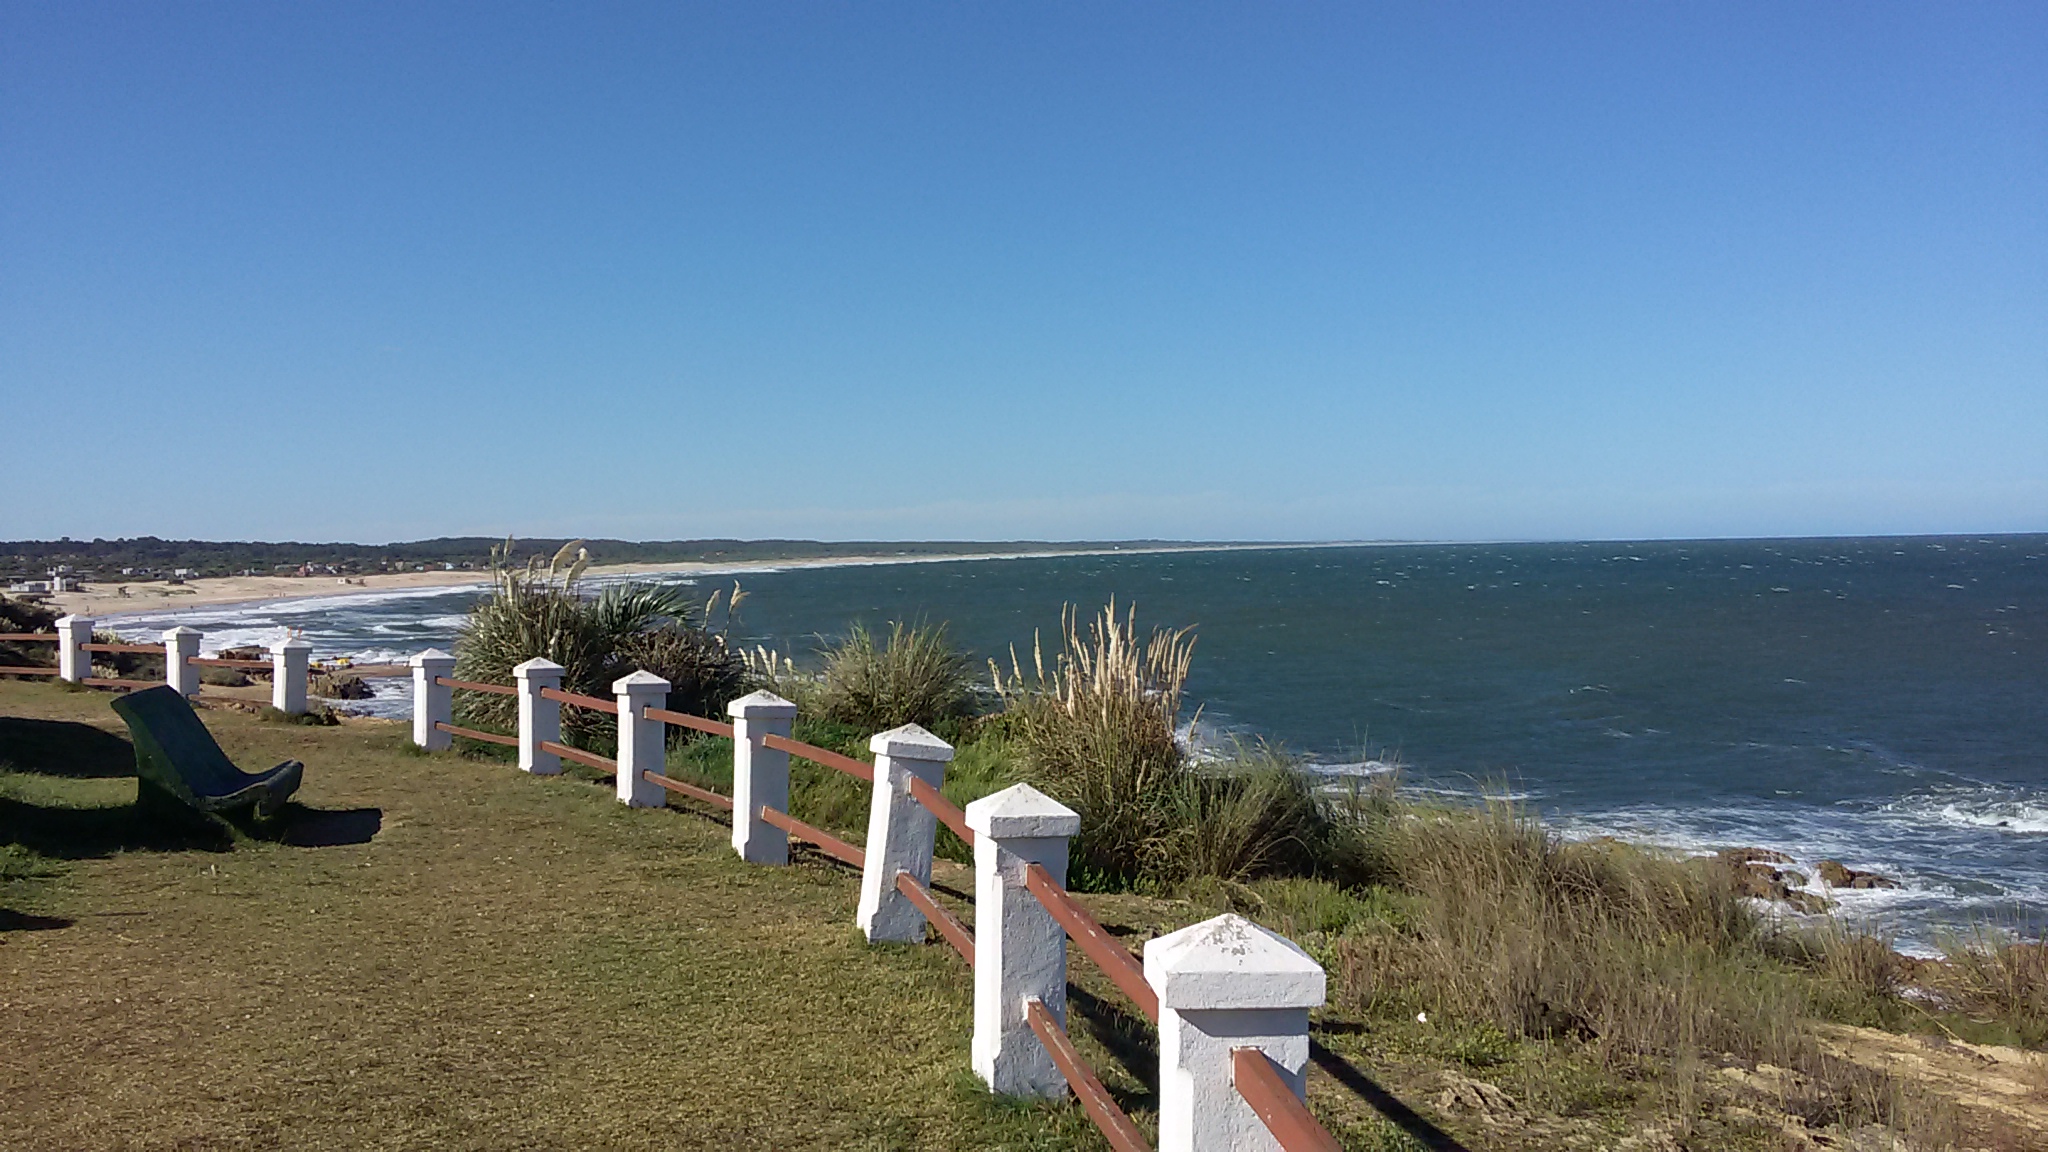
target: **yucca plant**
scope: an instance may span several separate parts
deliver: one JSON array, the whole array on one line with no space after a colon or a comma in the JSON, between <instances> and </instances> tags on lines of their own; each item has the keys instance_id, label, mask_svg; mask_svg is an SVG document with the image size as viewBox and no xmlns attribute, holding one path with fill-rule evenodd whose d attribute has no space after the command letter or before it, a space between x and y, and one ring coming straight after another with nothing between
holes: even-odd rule
<instances>
[{"instance_id":1,"label":"yucca plant","mask_svg":"<svg viewBox=\"0 0 2048 1152\"><path fill-rule=\"evenodd\" d=\"M513 540L492 550L493 595L474 606L458 634L456 678L511 684L514 666L540 656L562 665L564 690L609 699L613 680L639 667L670 680L669 708L699 714L718 709L741 690L745 664L708 623L719 597L700 607L681 587L631 584L608 586L589 599L577 587L590 559L580 540L565 544L544 567L537 556L518 568L509 563ZM469 723L509 730L517 722L516 701L510 696L458 693L458 713ZM572 744L602 747L616 739L612 718L586 709L568 708L562 713L565 738ZM726 618L740 595L736 588Z\"/></svg>"}]
</instances>

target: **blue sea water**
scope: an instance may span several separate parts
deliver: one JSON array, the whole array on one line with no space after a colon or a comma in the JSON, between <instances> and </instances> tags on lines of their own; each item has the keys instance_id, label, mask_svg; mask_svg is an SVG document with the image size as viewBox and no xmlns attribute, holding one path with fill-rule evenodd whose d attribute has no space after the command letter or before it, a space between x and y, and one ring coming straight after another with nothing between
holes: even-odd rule
<instances>
[{"instance_id":1,"label":"blue sea water","mask_svg":"<svg viewBox=\"0 0 2048 1152\"><path fill-rule=\"evenodd\" d=\"M1370 774L1397 762L1408 786L1466 793L1500 789L1524 798L1569 835L1613 834L1692 850L1758 844L1793 854L1807 873L1823 857L1902 879L1900 890L1835 893L1847 913L1895 930L1908 948L1929 947L1944 929L1984 921L2032 932L2048 928L2048 536L1694 542L1366 546L1081 556L768 570L689 576L704 594L737 578L748 593L734 636L802 657L855 619L947 621L959 643L1006 663L1013 644L1028 663L1034 630L1054 637L1063 605L1135 604L1140 625L1195 626L1198 639L1189 699L1201 705L1204 738L1235 731L1285 744L1334 777ZM320 654L385 659L450 642L476 590L430 590L151 614L118 622L130 634L187 622L208 632L208 646L272 638L280 627L303 628ZM397 693L377 705L402 715L407 702Z\"/></svg>"}]
</instances>

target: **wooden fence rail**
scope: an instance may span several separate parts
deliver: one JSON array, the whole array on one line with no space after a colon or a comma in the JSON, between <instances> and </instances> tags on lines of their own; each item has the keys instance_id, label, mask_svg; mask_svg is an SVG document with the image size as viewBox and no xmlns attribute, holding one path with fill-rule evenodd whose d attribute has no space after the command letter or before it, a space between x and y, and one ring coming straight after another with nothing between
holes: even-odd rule
<instances>
[{"instance_id":1,"label":"wooden fence rail","mask_svg":"<svg viewBox=\"0 0 2048 1152\"><path fill-rule=\"evenodd\" d=\"M1318 1122L1281 1076L1280 1071L1264 1051L1255 1047L1240 1047L1232 1050L1233 1083L1236 1090L1252 1108L1285 1152L1341 1152L1341 1147L1331 1134Z\"/></svg>"},{"instance_id":2,"label":"wooden fence rail","mask_svg":"<svg viewBox=\"0 0 2048 1152\"><path fill-rule=\"evenodd\" d=\"M491 694L508 695L516 695L516 689L511 687L439 676L434 679L437 684L453 688Z\"/></svg>"},{"instance_id":3,"label":"wooden fence rail","mask_svg":"<svg viewBox=\"0 0 2048 1152\"><path fill-rule=\"evenodd\" d=\"M1033 998L1025 1002L1027 1021L1076 1095L1085 1111L1116 1152L1152 1152L1150 1145L1080 1056L1070 1038L1039 999Z\"/></svg>"},{"instance_id":4,"label":"wooden fence rail","mask_svg":"<svg viewBox=\"0 0 2048 1152\"><path fill-rule=\"evenodd\" d=\"M887 767L886 793L876 765L780 734L787 730L795 707L765 692L733 704L734 724L654 706L668 687L657 676L638 673L620 682L617 701L563 691L548 684L523 682L519 688L474 682L439 674L453 666L453 657L433 650L414 658L413 668L427 668L435 674L416 678L415 740L426 743L425 731L444 747L447 734L550 754L619 776L619 799L635 806L660 805L662 791L733 811L737 802L731 796L667 776L659 725L668 725L735 740L744 725L754 749L734 747L736 775L745 764L750 774L740 792L758 798L764 794L775 802L758 806L752 818L864 872L859 921L872 939L924 939L922 924L908 920L913 935L902 935L899 927L877 928L883 914L875 912L873 886L878 883L909 905L972 967L1010 953L1007 934L999 937L1007 947L989 957L979 955L975 932L935 897L928 883L918 879L931 866L931 824L903 823L898 815L880 845L856 846L775 806L786 805L786 761L759 759L759 748L774 749L876 786L875 813L906 795L965 843L977 844L976 826L1005 846L1005 854L977 850L977 894L986 899L981 886L1017 884L1015 873L986 872L998 856L1007 857L1010 837L1031 862L1031 837L1072 836L1079 817L1022 784L963 809L940 790L944 765L953 749L924 731L909 727L876 736L869 746ZM1056 983L1036 985L1030 957L1047 955L1046 946L1020 949L1020 960L1003 959L998 987L1015 988L1014 979L1042 989L1023 993L1025 1023L1091 1120L1116 1152L1153 1152L1142 1134L1083 1059L1060 1021L1039 997L1051 997L1064 984L1068 940L1152 1022L1161 1022L1161 992L1148 980L1144 963L1079 903L1044 863L1026 862L1021 885L1052 920L1051 924L1032 918L1040 926L1031 931L1053 933L1045 942L1057 967L1044 969ZM1159 949L1161 989L1180 999L1171 1000L1182 1039L1203 1035L1189 1014L1235 1007L1229 1000L1236 993L1197 992L1192 1004L1175 987L1187 988L1188 973L1209 981L1218 972L1216 956L1239 955L1247 938L1261 938L1270 969L1250 969L1253 977L1289 980L1285 995L1313 998L1292 1000L1293 1005L1320 1003L1323 972L1300 954L1300 949L1241 918L1225 915L1173 934L1176 939L1155 941L1146 946L1149 956ZM1206 1064L1177 1049L1172 1070L1161 1052L1161 1076L1186 1076L1201 1067L1197 1099L1213 1099L1213 1092L1236 1093L1285 1152L1330 1152L1339 1147L1292 1089L1292 1076L1275 1060L1286 1048L1228 1048L1228 1080L1216 1080L1218 1060L1206 1057ZM537 698L621 717L621 763L547 738L556 731L553 710L542 710L537 721L527 715L533 697L522 696L521 736L515 737L453 726L447 689L518 695L532 691ZM1172 1150L1206 1146L1231 1129L1212 1128L1222 1121L1212 1105L1193 1114L1197 1127L1213 1134L1192 1137L1178 1126L1167 1143ZM985 976L977 979L976 1052L980 1053L985 1020L1008 1020L996 1027L1016 1030L1020 1025L1012 1007L987 1015ZM983 1070L996 1090L1032 1095L1047 1090L1044 1083L999 1084L998 1077L1010 1074ZM747 822L736 823L733 847L752 860L750 844L741 834ZM157 647L94 645L93 650L158 652ZM1308 964L1315 983L1305 991L1299 970L1288 965ZM1031 821L1053 821L1059 832L1003 831L1048 826ZM1281 993L1254 988L1248 1002L1266 1004L1265 997ZM1179 1126L1191 1120L1188 1111L1172 1111ZM1004 910L1012 906L1001 901L992 916L1015 915ZM773 721L782 729L763 731L754 725ZM649 795L633 791L648 784L660 790ZM1004 931L1005 920L994 920L988 931ZM1192 1108L1185 1096L1173 1103L1175 1109ZM51 674L53 669L21 669L28 674ZM770 864L785 860L778 845ZM1297 1008L1305 1031L1308 1008ZM1063 854L1041 857L1057 865Z\"/></svg>"},{"instance_id":5,"label":"wooden fence rail","mask_svg":"<svg viewBox=\"0 0 2048 1152\"><path fill-rule=\"evenodd\" d=\"M709 790L651 771L644 771L643 778L668 791L687 796L705 803L728 810L734 809L733 802L730 798Z\"/></svg>"},{"instance_id":6,"label":"wooden fence rail","mask_svg":"<svg viewBox=\"0 0 2048 1152\"><path fill-rule=\"evenodd\" d=\"M929 890L906 871L897 871L894 884L972 967L975 963L974 938L964 924L932 896Z\"/></svg>"},{"instance_id":7,"label":"wooden fence rail","mask_svg":"<svg viewBox=\"0 0 2048 1152\"><path fill-rule=\"evenodd\" d=\"M544 687L538 692L542 698L614 715L619 714L619 707L616 701L610 701L595 697L566 692L558 689ZM517 691L514 689L503 689L509 694Z\"/></svg>"},{"instance_id":8,"label":"wooden fence rail","mask_svg":"<svg viewBox=\"0 0 2048 1152\"><path fill-rule=\"evenodd\" d=\"M537 741L539 748L563 758L602 770L617 771L617 765L615 761L593 753L554 741Z\"/></svg>"},{"instance_id":9,"label":"wooden fence rail","mask_svg":"<svg viewBox=\"0 0 2048 1152\"><path fill-rule=\"evenodd\" d=\"M520 744L517 737L460 727L444 722L436 721L435 729L469 739L501 745L516 747Z\"/></svg>"},{"instance_id":10,"label":"wooden fence rail","mask_svg":"<svg viewBox=\"0 0 2048 1152\"><path fill-rule=\"evenodd\" d=\"M818 828L765 805L759 810L760 819L796 838L812 844L828 854L856 868L864 867L866 858L865 850L854 846Z\"/></svg>"},{"instance_id":11,"label":"wooden fence rail","mask_svg":"<svg viewBox=\"0 0 2048 1152\"><path fill-rule=\"evenodd\" d=\"M1155 1023L1159 1020L1159 997L1146 980L1141 962L1113 936L1040 865L1033 863L1026 867L1024 884L1098 968Z\"/></svg>"}]
</instances>

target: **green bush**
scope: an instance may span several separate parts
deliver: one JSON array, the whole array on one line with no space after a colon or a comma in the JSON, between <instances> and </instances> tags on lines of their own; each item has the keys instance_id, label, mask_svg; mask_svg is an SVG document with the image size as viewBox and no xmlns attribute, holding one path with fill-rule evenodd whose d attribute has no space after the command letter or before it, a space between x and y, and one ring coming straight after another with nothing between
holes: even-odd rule
<instances>
[{"instance_id":1,"label":"green bush","mask_svg":"<svg viewBox=\"0 0 2048 1152\"><path fill-rule=\"evenodd\" d=\"M53 631L58 614L35 603L0 596L0 633L39 633ZM45 642L0 642L0 665L23 667L52 667L58 663L57 645Z\"/></svg>"},{"instance_id":2,"label":"green bush","mask_svg":"<svg viewBox=\"0 0 2048 1152\"><path fill-rule=\"evenodd\" d=\"M1022 770L1038 787L1082 815L1082 827L1071 848L1073 880L1078 887L1164 887L1204 876L1237 882L1262 875L1314 873L1339 837L1308 777L1292 759L1264 745L1235 745L1220 759L1197 763L1177 739L1181 702L1194 644L1190 631L1158 629L1141 643L1132 610L1119 617L1114 601L1083 627L1073 608L1063 611L1061 645L1050 666L1035 641L1031 674L1013 652L1008 677L991 661L996 688L1004 703L1003 726L1018 747Z\"/></svg>"},{"instance_id":3,"label":"green bush","mask_svg":"<svg viewBox=\"0 0 2048 1152\"><path fill-rule=\"evenodd\" d=\"M544 568L537 557L520 569L507 563L511 542L493 551L493 594L473 607L457 636L455 678L512 685L515 666L540 656L562 665L564 691L610 699L614 680L640 667L670 680L669 709L715 716L742 687L745 663L707 623L713 605L699 605L680 588L631 584L606 587L594 599L581 596L577 586L590 558L577 541L563 547ZM457 713L467 725L508 730L517 724L517 701L510 696L462 691L457 693ZM607 748L616 742L615 722L607 714L572 707L562 710L565 740L577 746Z\"/></svg>"},{"instance_id":4,"label":"green bush","mask_svg":"<svg viewBox=\"0 0 2048 1152\"><path fill-rule=\"evenodd\" d=\"M884 643L863 624L856 622L844 640L819 652L825 662L814 693L814 708L824 718L874 733L913 723L936 731L971 714L973 701L970 665L967 656L949 643L946 625L891 623Z\"/></svg>"}]
</instances>

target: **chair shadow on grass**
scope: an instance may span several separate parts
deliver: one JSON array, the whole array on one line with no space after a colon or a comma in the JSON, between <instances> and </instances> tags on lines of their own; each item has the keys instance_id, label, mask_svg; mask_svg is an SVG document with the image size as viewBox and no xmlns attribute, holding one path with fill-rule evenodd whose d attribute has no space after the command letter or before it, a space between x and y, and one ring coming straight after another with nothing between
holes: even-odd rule
<instances>
[{"instance_id":1,"label":"chair shadow on grass","mask_svg":"<svg viewBox=\"0 0 2048 1152\"><path fill-rule=\"evenodd\" d=\"M146 818L131 804L91 807L44 806L0 796L0 843L18 844L49 858L73 860L108 857L126 851L182 852L227 852L242 838L276 841L292 847L317 848L368 843L381 831L382 810L374 807L336 810L319 809L291 802L264 828L238 832L223 826L196 821L171 823Z\"/></svg>"},{"instance_id":2,"label":"chair shadow on grass","mask_svg":"<svg viewBox=\"0 0 2048 1152\"><path fill-rule=\"evenodd\" d=\"M135 751L127 739L91 725L77 722L0 716L0 766L17 772L76 779L101 779L131 777L135 774Z\"/></svg>"},{"instance_id":3,"label":"chair shadow on grass","mask_svg":"<svg viewBox=\"0 0 2048 1152\"><path fill-rule=\"evenodd\" d=\"M146 818L131 804L90 806L42 805L0 796L0 843L19 844L47 857L59 859L98 858L124 851L228 851L237 837L229 828L203 821L174 825ZM135 778L135 750L127 739L85 723L0 716L0 767L16 772L77 780ZM254 836L298 847L326 847L369 842L381 829L382 809L319 810L293 801Z\"/></svg>"},{"instance_id":4,"label":"chair shadow on grass","mask_svg":"<svg viewBox=\"0 0 2048 1152\"><path fill-rule=\"evenodd\" d=\"M76 922L68 918L48 916L22 912L6 908L0 908L0 932L50 930L71 927Z\"/></svg>"}]
</instances>

